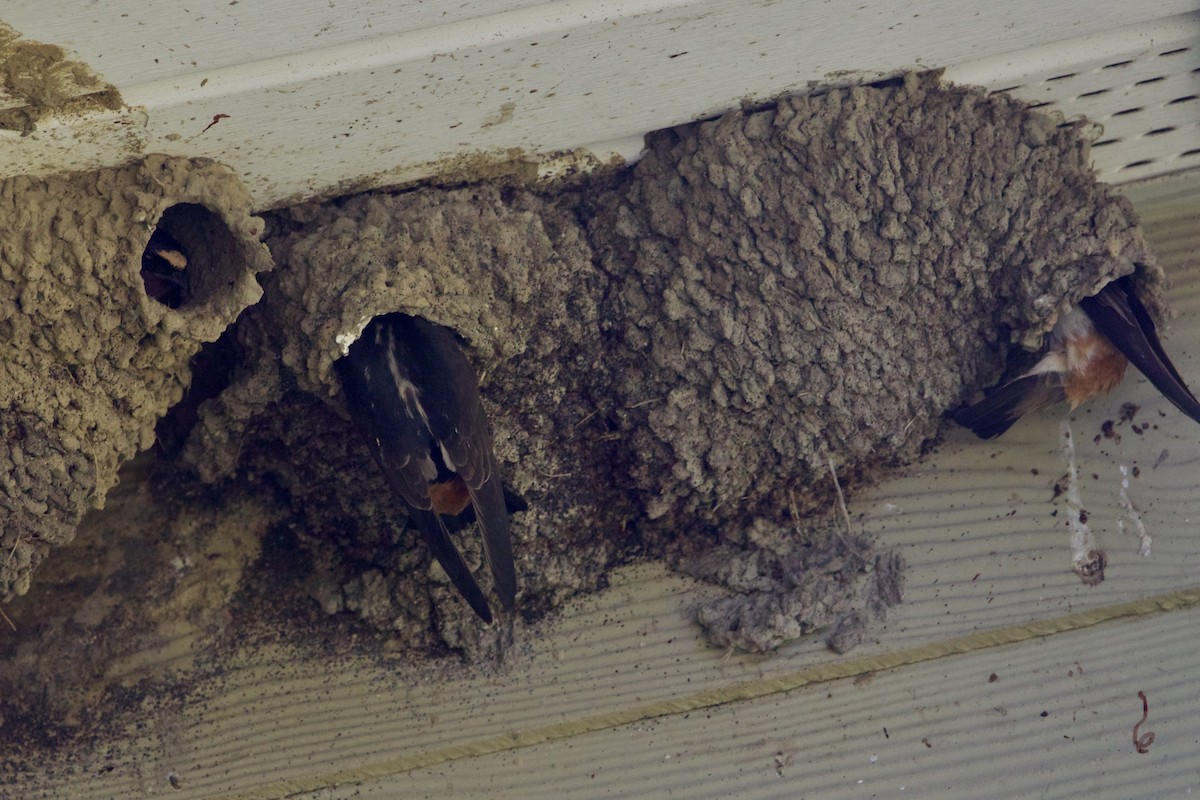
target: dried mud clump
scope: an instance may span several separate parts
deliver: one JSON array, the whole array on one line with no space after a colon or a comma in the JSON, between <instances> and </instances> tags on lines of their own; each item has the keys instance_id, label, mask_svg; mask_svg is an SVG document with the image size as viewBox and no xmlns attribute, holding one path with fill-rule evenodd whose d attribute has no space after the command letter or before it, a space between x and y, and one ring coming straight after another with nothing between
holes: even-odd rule
<instances>
[{"instance_id":1,"label":"dried mud clump","mask_svg":"<svg viewBox=\"0 0 1200 800\"><path fill-rule=\"evenodd\" d=\"M189 380L189 361L203 343L215 340L242 311L262 295L254 274L270 268L270 256L259 240L263 223L250 215L250 199L235 176L225 168L203 161L154 156L124 168L42 179L12 178L0 183L0 403L0 600L27 591L32 571L54 547L68 542L87 507L102 507L121 463L154 443L154 424L181 395ZM187 264L175 280L188 288L175 309L148 295L142 272L142 255L156 230L166 235L187 254Z\"/></svg>"},{"instance_id":2,"label":"dried mud clump","mask_svg":"<svg viewBox=\"0 0 1200 800\"><path fill-rule=\"evenodd\" d=\"M122 101L117 88L106 82L85 63L70 59L62 47L21 38L20 33L0 21L0 129L27 134L32 132L43 118L52 114L76 113L101 109L113 110L121 108Z\"/></svg>"},{"instance_id":3,"label":"dried mud clump","mask_svg":"<svg viewBox=\"0 0 1200 800\"><path fill-rule=\"evenodd\" d=\"M798 529L757 519L744 529L729 528L724 542L697 555L679 560L679 568L688 575L728 588L731 593L696 604L694 617L714 645L753 652L768 652L788 642L830 629L827 644L838 652L845 652L861 643L875 623L886 619L886 610L902 601L904 557L893 551L877 555L873 543L864 536L838 533L825 527Z\"/></svg>"}]
</instances>

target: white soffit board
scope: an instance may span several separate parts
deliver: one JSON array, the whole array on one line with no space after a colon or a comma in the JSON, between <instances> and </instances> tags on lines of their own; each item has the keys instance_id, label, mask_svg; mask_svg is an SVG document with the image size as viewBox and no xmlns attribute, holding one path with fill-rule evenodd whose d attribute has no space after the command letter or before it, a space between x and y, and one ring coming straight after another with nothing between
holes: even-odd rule
<instances>
[{"instance_id":1,"label":"white soffit board","mask_svg":"<svg viewBox=\"0 0 1200 800\"><path fill-rule=\"evenodd\" d=\"M948 68L944 75L951 81L980 85L995 91L1007 91L1031 102L1045 112L1061 114L1064 120L1088 119L1099 126L1092 149L1093 161L1101 178L1118 184L1153 177L1200 166L1200 14L1189 14L1161 21L1133 26Z\"/></svg>"},{"instance_id":2,"label":"white soffit board","mask_svg":"<svg viewBox=\"0 0 1200 800\"><path fill-rule=\"evenodd\" d=\"M908 69L952 67L950 76L1056 105L1067 118L1082 112L1100 118L1108 144L1095 148L1096 163L1109 179L1124 180L1185 168L1197 155L1199 16L1189 0L1134 4L1121 0L1089 0L946 3L864 0L855 6L809 0L752 3L711 0L567 0L557 2L338 0L193 0L186 4L129 0L59 6L40 0L7 0L0 19L28 39L60 45L121 91L122 110L41 120L32 133L0 130L0 175L90 169L153 152L209 157L231 166L244 177L261 209L294 200L410 181L446 171L466 156L547 158L557 152L585 149L601 159L636 156L644 132L715 114L739 104L816 86L870 80Z\"/></svg>"}]
</instances>

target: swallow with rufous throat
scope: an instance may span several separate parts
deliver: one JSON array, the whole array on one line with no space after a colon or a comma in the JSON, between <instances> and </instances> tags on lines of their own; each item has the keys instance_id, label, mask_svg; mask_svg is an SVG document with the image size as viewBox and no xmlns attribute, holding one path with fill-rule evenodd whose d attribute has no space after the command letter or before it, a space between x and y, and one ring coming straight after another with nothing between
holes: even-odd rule
<instances>
[{"instance_id":1,"label":"swallow with rufous throat","mask_svg":"<svg viewBox=\"0 0 1200 800\"><path fill-rule=\"evenodd\" d=\"M395 312L373 318L343 358L335 362L350 414L395 494L407 502L409 516L458 591L482 620L493 621L487 598L451 538L445 517L457 517L471 507L483 538L483 548L499 600L509 611L515 607L516 581L507 509L476 377L452 331L416 316Z\"/></svg>"},{"instance_id":2,"label":"swallow with rufous throat","mask_svg":"<svg viewBox=\"0 0 1200 800\"><path fill-rule=\"evenodd\" d=\"M1161 346L1152 318L1137 295L1132 276L1127 275L1110 282L1094 295L1084 298L1058 321L1050 333L1048 351L1034 367L1017 378L994 389L980 401L954 412L953 419L986 440L1001 435L1024 414L1067 400L1072 410L1095 395L1106 394L1122 380L1128 363L1132 363L1169 400L1189 417L1200 423L1200 403L1188 388Z\"/></svg>"}]
</instances>

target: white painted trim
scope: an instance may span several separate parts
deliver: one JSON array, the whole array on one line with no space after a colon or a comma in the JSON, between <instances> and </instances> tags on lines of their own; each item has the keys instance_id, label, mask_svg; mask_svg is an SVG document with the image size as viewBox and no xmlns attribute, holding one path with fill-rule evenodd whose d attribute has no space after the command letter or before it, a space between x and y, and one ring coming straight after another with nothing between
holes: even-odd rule
<instances>
[{"instance_id":1,"label":"white painted trim","mask_svg":"<svg viewBox=\"0 0 1200 800\"><path fill-rule=\"evenodd\" d=\"M102 17L94 6L65 6L48 14L46 0L8 0L0 19L31 39L61 44L119 88L130 109L45 122L30 136L0 133L0 175L92 168L150 152L211 157L241 172L261 208L309 196L410 181L445 170L448 162L478 153L498 160L521 154L538 160L557 151L585 148L601 158L629 152L643 133L813 85L869 79L908 69L970 64L961 74L992 85L997 75L1049 64L1101 47L1147 47L1162 30L1200 42L1193 3L1179 0L1133 5L1121 0L1073 0L1052 4L1031 0L1004 3L867 0L856 6L810 0L752 3L723 0L573 0L536 4L525 2L395 4L384 1L198 0L164 9L129 0L106 3ZM1071 51L1058 49L1063 40L1083 43Z\"/></svg>"}]
</instances>

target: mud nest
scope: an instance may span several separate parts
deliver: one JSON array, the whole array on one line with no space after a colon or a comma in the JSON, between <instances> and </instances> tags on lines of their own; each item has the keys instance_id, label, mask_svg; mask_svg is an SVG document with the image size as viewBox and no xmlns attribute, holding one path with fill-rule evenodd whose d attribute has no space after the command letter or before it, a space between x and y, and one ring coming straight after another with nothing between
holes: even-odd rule
<instances>
[{"instance_id":1,"label":"mud nest","mask_svg":"<svg viewBox=\"0 0 1200 800\"><path fill-rule=\"evenodd\" d=\"M606 568L642 552L668 554L688 572L723 581L691 563L715 546L757 550L755 529L791 530L832 505L830 469L850 488L921 454L937 434L944 412L1003 372L1012 343L1035 347L1063 310L1113 277L1136 271L1154 308L1160 279L1128 202L1094 180L1081 128L1037 114L1013 99L941 84L936 74L797 98L653 134L638 165L587 187L553 193L493 185L378 193L284 210L268 239L279 269L238 333L248 361L229 389L205 406L186 457L208 481L249 473L285 488L303 518L297 534L315 562L310 590L329 611L348 609L415 642L471 646L494 635L479 629L404 523L404 514L350 431L331 366L374 315L396 311L422 316L458 331L479 374L506 483L527 509L513 515L524 611L534 615L602 582ZM859 547L838 562L836 590L854 597L876 557ZM789 553L775 536L770 563L802 567L798 535ZM796 587L736 589L751 605ZM787 639L773 635L745 640L748 647ZM460 543L479 564L472 536Z\"/></svg>"},{"instance_id":2,"label":"mud nest","mask_svg":"<svg viewBox=\"0 0 1200 800\"><path fill-rule=\"evenodd\" d=\"M478 373L505 483L511 494L522 612L535 616L603 583L606 569L644 553L666 555L684 571L727 586L733 595L696 612L719 642L761 650L847 619L870 618L900 596L900 563L845 531L829 534L833 471L848 490L922 453L938 433L944 412L1004 372L1013 343L1034 348L1064 309L1112 278L1137 271L1145 299L1157 312L1160 278L1128 202L1094 180L1082 130L1033 112L1014 99L948 85L930 73L887 83L798 97L653 134L638 165L585 186L552 191L495 185L375 193L277 211L266 239L278 269L264 281L265 295L223 339L222 379L188 430L181 460L207 483L249 479L283 493L294 512L289 529L311 560L306 589L330 613L347 610L415 647L448 646L479 654L499 646L504 631L479 626L406 524L405 514L352 432L332 366L375 315L402 310L456 330ZM153 349L100 358L145 369L90 391L123 398L147 382L158 389L122 416L122 439L102 456L107 466L148 442L148 427L179 394L184 366L205 334L184 339L176 311L148 310L128 260L111 258L127 292L115 329ZM0 329L34 353L51 353L40 375L79 361L69 332L60 343L22 306ZM48 225L32 238L6 247L3 280L19 297L31 280L24 253L55 241ZM93 449L68 439L63 464L46 485L96 485ZM103 295L86 282L74 259L58 282ZM470 564L482 561L473 535L458 538ZM35 420L60 436L76 429L51 416ZM147 242L129 233L119 252L135 255ZM737 569L712 569L713 552L726 554ZM6 503L24 502L10 477ZM16 382L26 391L38 382L28 370ZM5 463L17 464L11 433ZM105 179L137 182L133 171Z\"/></svg>"},{"instance_id":3,"label":"mud nest","mask_svg":"<svg viewBox=\"0 0 1200 800\"><path fill-rule=\"evenodd\" d=\"M204 342L214 341L239 314L262 296L254 275L271 267L270 255L259 241L263 221L251 216L249 196L229 169L204 161L154 156L123 168L46 179L10 178L0 185L0 415L0 600L27 591L33 570L53 548L69 542L86 508L101 507L122 463L153 444L156 421L180 398L190 379L189 361ZM142 261L155 234L179 250L177 275L169 276L178 290L173 308L149 287Z\"/></svg>"}]
</instances>

